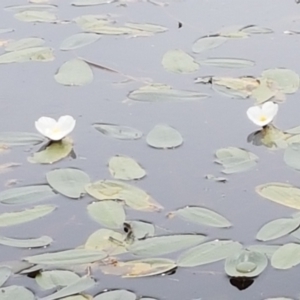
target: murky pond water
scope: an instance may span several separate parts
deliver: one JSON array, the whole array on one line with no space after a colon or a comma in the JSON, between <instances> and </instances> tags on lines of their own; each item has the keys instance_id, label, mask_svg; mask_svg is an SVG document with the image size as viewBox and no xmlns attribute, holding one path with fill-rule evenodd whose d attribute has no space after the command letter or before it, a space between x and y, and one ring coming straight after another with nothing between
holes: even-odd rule
<instances>
[{"instance_id":1,"label":"murky pond water","mask_svg":"<svg viewBox=\"0 0 300 300\"><path fill-rule=\"evenodd\" d=\"M13 32L0 34L2 54L7 41L31 37L44 38L47 47L55 48L53 61L0 64L1 92L0 101L1 105L0 122L1 132L35 132L34 123L41 116L57 117L71 114L76 120L76 128L71 134L76 158L68 157L54 164L32 164L26 160L30 154L38 150L40 146L14 147L0 155L0 163L16 162L22 165L0 175L2 190L15 187L46 183L46 173L54 169L77 168L88 174L93 182L102 179L112 179L107 165L111 156L122 155L133 157L148 173L142 180L128 182L146 191L165 208L160 213L126 209L126 220L141 220L153 223L156 227L156 235L197 233L207 235L207 240L226 239L240 242L245 247L255 244L281 245L296 241L290 235L263 243L255 240L256 234L263 225L275 219L289 217L297 210L264 199L255 190L256 186L272 182L299 184L299 173L286 165L283 159L284 149L272 149L247 143L247 136L259 128L248 120L246 110L255 103L253 97L234 99L222 95L211 89L211 84L195 84L195 78L208 76L236 78L242 76L251 76L258 78L265 69L284 68L300 73L298 54L300 23L300 7L292 0L244 0L177 1L157 0L152 2L124 0L102 5L77 7L71 5L71 1L52 1L58 8L54 12L62 22L24 22L15 18L14 14L25 10L7 11L6 7L14 5L27 5L25 1L1 0L1 28L14 28ZM178 268L175 273L169 275L127 279L119 276L103 274L99 268L93 268L92 275L98 283L86 293L94 296L106 289L125 289L133 291L136 295L164 299L262 299L274 297L297 297L299 290L297 275L300 266L278 271L270 263L249 288L241 291L231 284L224 270L224 260L216 262L189 268ZM20 211L35 205L53 204L58 207L52 214L27 223L1 228L1 236L23 239L49 235L54 241L49 247L35 249L21 249L0 245L1 263L21 260L26 257L42 253L72 249L82 245L93 232L104 227L91 219L85 207L95 200L88 195L76 200L59 195L37 204L11 205L0 204L0 213ZM137 33L120 35L102 34L99 40L87 46L69 51L60 51L61 42L68 37L82 31L75 22L69 22L80 15L105 15L122 27L125 22L154 24L166 27L167 31L139 37ZM187 74L167 72L161 63L164 53L174 49L181 49L199 61L209 58L237 58L253 61L256 65L246 68L222 68L200 64L199 70ZM210 94L208 98L195 101L156 102L125 100L130 92L150 83L166 84L177 90L186 90ZM54 76L64 62L75 57L114 70L113 72L91 65L94 77L91 83L83 86L65 86L55 81ZM192 46L200 37L219 33L220 29L232 25L255 25L273 30L267 34L252 34L243 38L227 37L228 41L220 46L198 53L193 53ZM254 153L258 158L258 163L248 171L227 175L221 173L222 166L214 163L216 149L238 147ZM229 219L233 226L229 228L219 228L200 225L175 217L171 219L166 217L168 213L189 205L206 207ZM183 145L173 149L156 149L147 145L145 136L156 124L167 124L176 129L183 137ZM276 126L283 130L300 125L298 114L298 93L286 94L286 102L279 102L279 112L275 122ZM135 140L120 140L102 134L93 127L93 123L109 123L129 126L143 132L143 138ZM53 293L56 289L43 291L31 276L13 275L5 282L4 287L15 285L25 286L34 292L37 298ZM228 178L225 183L206 179L207 173ZM138 259L137 255L126 254L114 257L120 261ZM174 253L157 256L176 260L183 249ZM233 28L230 33L240 31Z\"/></svg>"}]
</instances>

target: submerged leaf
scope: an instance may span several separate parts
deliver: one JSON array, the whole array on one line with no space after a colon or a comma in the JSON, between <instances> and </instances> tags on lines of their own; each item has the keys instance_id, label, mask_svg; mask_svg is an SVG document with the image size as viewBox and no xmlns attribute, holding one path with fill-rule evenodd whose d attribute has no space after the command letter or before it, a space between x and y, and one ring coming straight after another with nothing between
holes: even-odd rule
<instances>
[{"instance_id":1,"label":"submerged leaf","mask_svg":"<svg viewBox=\"0 0 300 300\"><path fill-rule=\"evenodd\" d=\"M252 25L248 26L242 29L241 31L244 32L251 34L268 34L273 33L273 30L269 28L257 26L255 25Z\"/></svg>"},{"instance_id":2,"label":"submerged leaf","mask_svg":"<svg viewBox=\"0 0 300 300\"><path fill-rule=\"evenodd\" d=\"M36 145L41 143L45 141L44 137L38 134L23 132L1 132L0 135L0 144L2 144L10 146L23 146Z\"/></svg>"},{"instance_id":3,"label":"submerged leaf","mask_svg":"<svg viewBox=\"0 0 300 300\"><path fill-rule=\"evenodd\" d=\"M144 23L145 24L139 23L125 23L124 25L127 27L134 29L143 31L153 33L159 33L164 32L168 30L168 28L159 25Z\"/></svg>"},{"instance_id":4,"label":"submerged leaf","mask_svg":"<svg viewBox=\"0 0 300 300\"><path fill-rule=\"evenodd\" d=\"M39 238L21 239L17 239L9 238L2 236L0 236L0 244L3 245L12 247L23 248L37 248L44 247L50 245L53 241L53 239L51 237L47 236L42 236Z\"/></svg>"},{"instance_id":5,"label":"submerged leaf","mask_svg":"<svg viewBox=\"0 0 300 300\"><path fill-rule=\"evenodd\" d=\"M204 52L204 51L218 47L225 43L228 39L224 37L218 36L212 36L210 37L203 37L199 39L193 44L192 51L196 53Z\"/></svg>"},{"instance_id":6,"label":"submerged leaf","mask_svg":"<svg viewBox=\"0 0 300 300\"><path fill-rule=\"evenodd\" d=\"M300 143L290 143L286 149L284 153L284 160L287 165L297 170L300 170Z\"/></svg>"},{"instance_id":7,"label":"submerged leaf","mask_svg":"<svg viewBox=\"0 0 300 300\"><path fill-rule=\"evenodd\" d=\"M5 51L9 51L9 52L13 51L17 51L21 50L35 47L39 47L45 44L45 40L41 38L32 37L30 38L26 38L15 41L9 42L5 47Z\"/></svg>"},{"instance_id":8,"label":"submerged leaf","mask_svg":"<svg viewBox=\"0 0 300 300\"><path fill-rule=\"evenodd\" d=\"M274 268L279 269L288 269L293 267L299 264L300 262L300 245L298 244L293 243L289 243L280 247L273 255L271 259L271 264Z\"/></svg>"},{"instance_id":9,"label":"submerged leaf","mask_svg":"<svg viewBox=\"0 0 300 300\"><path fill-rule=\"evenodd\" d=\"M73 59L66 62L60 67L58 71L54 76L55 80L59 83L63 85L70 86L83 86L88 84L92 82L93 78L93 73L91 68L85 61L78 59Z\"/></svg>"},{"instance_id":10,"label":"submerged leaf","mask_svg":"<svg viewBox=\"0 0 300 300\"><path fill-rule=\"evenodd\" d=\"M89 183L90 179L88 175L84 172L77 169L67 168L65 169L59 169L53 170L47 173L46 176L48 184L55 190L61 194L65 196L73 199L77 199L81 197L85 192L85 185Z\"/></svg>"},{"instance_id":11,"label":"submerged leaf","mask_svg":"<svg viewBox=\"0 0 300 300\"><path fill-rule=\"evenodd\" d=\"M0 269L0 287L4 286L3 285L12 274L12 270L9 268L5 266L1 266Z\"/></svg>"},{"instance_id":12,"label":"submerged leaf","mask_svg":"<svg viewBox=\"0 0 300 300\"><path fill-rule=\"evenodd\" d=\"M244 59L228 58L210 58L200 61L198 60L197 62L201 65L212 66L216 67L229 68L246 68L254 66L255 64L253 61Z\"/></svg>"},{"instance_id":13,"label":"submerged leaf","mask_svg":"<svg viewBox=\"0 0 300 300\"><path fill-rule=\"evenodd\" d=\"M67 38L62 42L60 46L60 50L64 50L65 51L77 49L91 44L95 42L99 39L100 39L100 35L92 33L77 33L79 34L75 34Z\"/></svg>"}]
</instances>

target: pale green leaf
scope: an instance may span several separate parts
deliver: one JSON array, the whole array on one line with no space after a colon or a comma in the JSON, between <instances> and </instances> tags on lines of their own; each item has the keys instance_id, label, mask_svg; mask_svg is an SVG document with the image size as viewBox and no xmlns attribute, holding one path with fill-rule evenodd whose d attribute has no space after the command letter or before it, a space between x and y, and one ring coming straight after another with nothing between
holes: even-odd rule
<instances>
[{"instance_id":1,"label":"pale green leaf","mask_svg":"<svg viewBox=\"0 0 300 300\"><path fill-rule=\"evenodd\" d=\"M12 274L12 270L8 267L4 266L1 266L0 269L0 287L4 286L3 285ZM1 295L0 297L1 299Z\"/></svg>"},{"instance_id":2,"label":"pale green leaf","mask_svg":"<svg viewBox=\"0 0 300 300\"><path fill-rule=\"evenodd\" d=\"M285 149L284 156L284 160L287 165L297 170L300 170L300 143L289 143L288 147Z\"/></svg>"},{"instance_id":3,"label":"pale green leaf","mask_svg":"<svg viewBox=\"0 0 300 300\"><path fill-rule=\"evenodd\" d=\"M168 30L168 28L158 25L154 24L142 23L125 23L124 25L127 27L137 30L139 30L152 33L159 33L164 32Z\"/></svg>"},{"instance_id":4,"label":"pale green leaf","mask_svg":"<svg viewBox=\"0 0 300 300\"><path fill-rule=\"evenodd\" d=\"M259 244L261 245L254 245L248 246L245 248L251 251L260 252L264 254L270 259L272 259L271 258L275 252L280 246L276 245L263 245Z\"/></svg>"},{"instance_id":5,"label":"pale green leaf","mask_svg":"<svg viewBox=\"0 0 300 300\"><path fill-rule=\"evenodd\" d=\"M15 300L19 299L26 300L34 300L36 299L34 295L31 291L26 288L22 286L11 285L11 286L1 288L0 292L0 300Z\"/></svg>"},{"instance_id":6,"label":"pale green leaf","mask_svg":"<svg viewBox=\"0 0 300 300\"><path fill-rule=\"evenodd\" d=\"M60 50L64 50L65 51L77 49L91 44L95 42L99 39L100 39L100 35L92 33L77 33L79 34L75 34L67 38L62 42L60 46Z\"/></svg>"},{"instance_id":7,"label":"pale green leaf","mask_svg":"<svg viewBox=\"0 0 300 300\"><path fill-rule=\"evenodd\" d=\"M3 236L0 236L0 244L2 245L19 248L35 248L44 247L50 245L53 241L53 239L51 237L47 236L42 236L39 238L19 239L8 238Z\"/></svg>"},{"instance_id":8,"label":"pale green leaf","mask_svg":"<svg viewBox=\"0 0 300 300\"><path fill-rule=\"evenodd\" d=\"M96 5L107 4L115 2L115 0L74 0L71 4L74 6L80 6L78 7L85 6L92 6Z\"/></svg>"},{"instance_id":9,"label":"pale green leaf","mask_svg":"<svg viewBox=\"0 0 300 300\"><path fill-rule=\"evenodd\" d=\"M1 132L0 135L0 144L4 144L10 146L23 146L36 145L41 143L45 141L44 137L38 134L23 132Z\"/></svg>"},{"instance_id":10,"label":"pale green leaf","mask_svg":"<svg viewBox=\"0 0 300 300\"><path fill-rule=\"evenodd\" d=\"M218 36L212 36L210 37L203 37L199 39L193 44L192 51L196 53L198 53L206 51L210 49L213 49L218 47L225 43L228 39L224 37Z\"/></svg>"},{"instance_id":11,"label":"pale green leaf","mask_svg":"<svg viewBox=\"0 0 300 300\"><path fill-rule=\"evenodd\" d=\"M114 291L110 291L104 292L95 296L93 300L136 300L137 298L137 296L132 292L125 290L112 290Z\"/></svg>"},{"instance_id":12,"label":"pale green leaf","mask_svg":"<svg viewBox=\"0 0 300 300\"><path fill-rule=\"evenodd\" d=\"M8 43L5 47L5 51L9 51L9 52L13 51L17 51L29 48L38 47L39 47L45 44L45 40L41 38L32 37L30 38L26 38L15 41L12 41Z\"/></svg>"},{"instance_id":13,"label":"pale green leaf","mask_svg":"<svg viewBox=\"0 0 300 300\"><path fill-rule=\"evenodd\" d=\"M280 247L273 255L271 259L271 264L274 268L279 269L289 269L299 264L300 262L300 245L298 244L293 243L289 243Z\"/></svg>"},{"instance_id":14,"label":"pale green leaf","mask_svg":"<svg viewBox=\"0 0 300 300\"><path fill-rule=\"evenodd\" d=\"M209 58L207 59L199 61L201 60L196 61L201 65L211 66L215 67L230 68L245 68L252 67L256 64L253 61L244 59L230 58Z\"/></svg>"},{"instance_id":15,"label":"pale green leaf","mask_svg":"<svg viewBox=\"0 0 300 300\"><path fill-rule=\"evenodd\" d=\"M142 221L129 221L128 223L135 239L141 239L154 236L155 232L155 228L153 224Z\"/></svg>"},{"instance_id":16,"label":"pale green leaf","mask_svg":"<svg viewBox=\"0 0 300 300\"><path fill-rule=\"evenodd\" d=\"M24 10L26 11L19 12L14 15L15 18L20 21L29 22L35 22L50 23L54 23L58 21L56 15L53 13L46 11Z\"/></svg>"}]
</instances>

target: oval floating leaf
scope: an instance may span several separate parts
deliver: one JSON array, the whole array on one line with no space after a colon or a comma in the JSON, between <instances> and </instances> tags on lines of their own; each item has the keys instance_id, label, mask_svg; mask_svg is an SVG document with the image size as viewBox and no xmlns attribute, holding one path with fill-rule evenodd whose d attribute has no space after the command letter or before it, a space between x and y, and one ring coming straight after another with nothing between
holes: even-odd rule
<instances>
[{"instance_id":1,"label":"oval floating leaf","mask_svg":"<svg viewBox=\"0 0 300 300\"><path fill-rule=\"evenodd\" d=\"M16 225L28 222L40 218L49 214L56 209L56 206L52 205L39 205L41 206L36 206L30 209L26 209L22 211L16 212L12 212L4 213L0 214L0 227L4 227Z\"/></svg>"},{"instance_id":2,"label":"oval floating leaf","mask_svg":"<svg viewBox=\"0 0 300 300\"><path fill-rule=\"evenodd\" d=\"M298 244L293 243L289 243L280 247L273 255L271 259L271 264L274 268L279 269L288 269L293 267L299 264L300 262L300 245Z\"/></svg>"},{"instance_id":3,"label":"oval floating leaf","mask_svg":"<svg viewBox=\"0 0 300 300\"><path fill-rule=\"evenodd\" d=\"M128 223L131 229L135 239L141 239L154 236L155 232L155 228L153 224L142 221L130 221Z\"/></svg>"},{"instance_id":4,"label":"oval floating leaf","mask_svg":"<svg viewBox=\"0 0 300 300\"><path fill-rule=\"evenodd\" d=\"M122 203L110 200L105 200L107 201L100 201L92 203L91 204L87 206L87 209L88 213L92 219L104 226L111 228L121 228L123 225L125 221L126 217L124 209Z\"/></svg>"},{"instance_id":5,"label":"oval floating leaf","mask_svg":"<svg viewBox=\"0 0 300 300\"><path fill-rule=\"evenodd\" d=\"M166 27L154 24L144 23L145 24L139 23L125 23L124 25L127 27L134 29L143 31L151 33L159 33L164 32L168 30Z\"/></svg>"},{"instance_id":6,"label":"oval floating leaf","mask_svg":"<svg viewBox=\"0 0 300 300\"><path fill-rule=\"evenodd\" d=\"M250 245L252 246L247 246L246 248L251 251L260 252L264 254L270 259L272 259L271 258L275 252L280 246L274 245Z\"/></svg>"},{"instance_id":7,"label":"oval floating leaf","mask_svg":"<svg viewBox=\"0 0 300 300\"><path fill-rule=\"evenodd\" d=\"M10 286L1 288L0 300L11 300L15 299L30 300L35 300L35 297L33 293L29 290L22 286L19 286L14 285Z\"/></svg>"},{"instance_id":8,"label":"oval floating leaf","mask_svg":"<svg viewBox=\"0 0 300 300\"><path fill-rule=\"evenodd\" d=\"M113 2L116 0L74 0L71 4L74 6L91 6L103 4L108 4Z\"/></svg>"},{"instance_id":9,"label":"oval floating leaf","mask_svg":"<svg viewBox=\"0 0 300 300\"><path fill-rule=\"evenodd\" d=\"M289 184L281 183L268 183L266 184L260 185L255 188L256 192L261 196L267 199L282 205L293 208L298 209L300 209L300 189Z\"/></svg>"},{"instance_id":10,"label":"oval floating leaf","mask_svg":"<svg viewBox=\"0 0 300 300\"><path fill-rule=\"evenodd\" d=\"M154 256L172 253L183 249L197 245L205 240L205 236L201 235L185 234L181 234L183 235L178 235L160 236L148 238L141 240L136 241L128 247L128 251L136 255L145 257L150 256L148 257Z\"/></svg>"},{"instance_id":11,"label":"oval floating leaf","mask_svg":"<svg viewBox=\"0 0 300 300\"><path fill-rule=\"evenodd\" d=\"M51 237L47 236L41 236L40 238L22 239L15 239L9 238L2 236L0 236L0 244L3 245L12 247L23 248L35 248L44 247L50 245L53 241Z\"/></svg>"},{"instance_id":12,"label":"oval floating leaf","mask_svg":"<svg viewBox=\"0 0 300 300\"><path fill-rule=\"evenodd\" d=\"M44 200L52 197L56 195L51 188L47 185L32 185L34 186L29 186L13 188L5 190L1 192L0 193L0 203L9 204L26 204Z\"/></svg>"},{"instance_id":13,"label":"oval floating leaf","mask_svg":"<svg viewBox=\"0 0 300 300\"><path fill-rule=\"evenodd\" d=\"M94 295L94 300L136 300L137 298L137 296L132 292L125 290L112 290L114 291L110 291L104 292L95 296Z\"/></svg>"},{"instance_id":14,"label":"oval floating leaf","mask_svg":"<svg viewBox=\"0 0 300 300\"><path fill-rule=\"evenodd\" d=\"M182 50L178 49L174 50L170 50L164 54L162 61L162 64L165 69L170 72L179 73L191 73L196 71L199 69L199 65L195 62L193 57L192 57Z\"/></svg>"},{"instance_id":15,"label":"oval floating leaf","mask_svg":"<svg viewBox=\"0 0 300 300\"><path fill-rule=\"evenodd\" d=\"M89 184L85 186L86 192L91 196L99 200L121 200L125 202L127 206L137 210L146 211L159 211L164 208L158 203L148 194L144 191L132 185L127 184L120 181L108 180L102 180Z\"/></svg>"},{"instance_id":16,"label":"oval floating leaf","mask_svg":"<svg viewBox=\"0 0 300 300\"><path fill-rule=\"evenodd\" d=\"M12 274L12 273L11 269L5 266L1 266L0 269L0 287L3 286L3 285Z\"/></svg>"},{"instance_id":17,"label":"oval floating leaf","mask_svg":"<svg viewBox=\"0 0 300 300\"><path fill-rule=\"evenodd\" d=\"M240 30L243 32L245 32L251 34L268 34L273 33L273 30L269 28L257 26L255 25L251 25L246 27Z\"/></svg>"},{"instance_id":18,"label":"oval floating leaf","mask_svg":"<svg viewBox=\"0 0 300 300\"><path fill-rule=\"evenodd\" d=\"M24 5L13 5L5 7L4 10L7 11L15 12L32 10L36 11L43 10L41 11L46 10L53 11L57 10L58 7L56 5L44 4L28 4Z\"/></svg>"},{"instance_id":19,"label":"oval floating leaf","mask_svg":"<svg viewBox=\"0 0 300 300\"><path fill-rule=\"evenodd\" d=\"M41 143L45 141L46 139L42 136L38 134L23 132L1 132L0 135L0 144L4 144L10 146L21 146L36 145Z\"/></svg>"},{"instance_id":20,"label":"oval floating leaf","mask_svg":"<svg viewBox=\"0 0 300 300\"><path fill-rule=\"evenodd\" d=\"M257 276L263 272L267 266L268 262L266 255L259 252L252 251L246 250L242 250L234 254L226 259L225 264L225 271L228 276L235 277L248 277L252 278Z\"/></svg>"},{"instance_id":21,"label":"oval floating leaf","mask_svg":"<svg viewBox=\"0 0 300 300\"><path fill-rule=\"evenodd\" d=\"M163 149L174 148L178 147L183 144L183 139L180 133L175 129L167 125L161 124L159 124L154 127L148 134L146 138L146 141L148 145L154 148Z\"/></svg>"},{"instance_id":22,"label":"oval floating leaf","mask_svg":"<svg viewBox=\"0 0 300 300\"><path fill-rule=\"evenodd\" d=\"M92 82L93 80L93 73L91 68L87 63L82 60L78 59L73 59L66 62L60 67L58 71L54 76L55 80L59 83L63 85L72 86L83 86L88 84Z\"/></svg>"},{"instance_id":23,"label":"oval floating leaf","mask_svg":"<svg viewBox=\"0 0 300 300\"><path fill-rule=\"evenodd\" d=\"M180 267L193 267L210 263L222 260L235 253L242 249L242 245L240 243L228 240L216 240L209 242L205 243L190 249L180 255L177 261L177 265Z\"/></svg>"},{"instance_id":24,"label":"oval floating leaf","mask_svg":"<svg viewBox=\"0 0 300 300\"><path fill-rule=\"evenodd\" d=\"M15 18L20 21L27 22L33 22L50 23L54 23L58 21L55 14L51 12L45 11L25 10L26 11L19 12L14 15Z\"/></svg>"},{"instance_id":25,"label":"oval floating leaf","mask_svg":"<svg viewBox=\"0 0 300 300\"><path fill-rule=\"evenodd\" d=\"M196 53L200 53L205 51L211 49L218 47L225 43L228 39L224 37L218 36L213 36L209 37L203 37L199 39L193 44L192 51Z\"/></svg>"},{"instance_id":26,"label":"oval floating leaf","mask_svg":"<svg viewBox=\"0 0 300 300\"><path fill-rule=\"evenodd\" d=\"M299 219L287 218L280 218L282 219L277 219L270 222L264 225L259 231L256 236L256 239L262 241L267 241L279 238L283 236L288 234L296 229L300 225L300 221Z\"/></svg>"},{"instance_id":27,"label":"oval floating leaf","mask_svg":"<svg viewBox=\"0 0 300 300\"><path fill-rule=\"evenodd\" d=\"M125 140L134 140L139 139L142 137L143 133L137 129L126 126L104 123L99 123L97 124L93 124L93 127L100 132L105 135L108 136L118 139Z\"/></svg>"},{"instance_id":28,"label":"oval floating leaf","mask_svg":"<svg viewBox=\"0 0 300 300\"><path fill-rule=\"evenodd\" d=\"M68 168L66 169L59 169L53 170L47 173L46 176L48 184L55 190L61 194L65 196L73 199L77 199L81 197L85 192L85 186L90 182L90 178L86 173L82 171L77 169Z\"/></svg>"},{"instance_id":29,"label":"oval floating leaf","mask_svg":"<svg viewBox=\"0 0 300 300\"><path fill-rule=\"evenodd\" d=\"M254 66L255 64L253 61L244 59L230 58L210 58L200 61L198 60L197 62L201 65L211 66L215 67L230 68L246 68Z\"/></svg>"},{"instance_id":30,"label":"oval floating leaf","mask_svg":"<svg viewBox=\"0 0 300 300\"><path fill-rule=\"evenodd\" d=\"M231 227L232 225L226 218L215 212L206 208L199 207L193 206L188 206L186 207L170 213L168 216L170 218L174 216L177 216L184 219L185 220L198 224L210 226L214 227L225 228Z\"/></svg>"},{"instance_id":31,"label":"oval floating leaf","mask_svg":"<svg viewBox=\"0 0 300 300\"><path fill-rule=\"evenodd\" d=\"M26 38L15 41L9 42L5 47L5 51L9 51L9 52L13 51L17 51L30 48L37 47L41 46L45 44L45 40L41 38L32 37L30 38Z\"/></svg>"},{"instance_id":32,"label":"oval floating leaf","mask_svg":"<svg viewBox=\"0 0 300 300\"><path fill-rule=\"evenodd\" d=\"M61 251L50 253L45 253L33 256L25 257L24 260L34 264L51 265L62 265L85 264L90 263L104 259L108 255L100 250L96 251L84 249L74 249L70 250Z\"/></svg>"},{"instance_id":33,"label":"oval floating leaf","mask_svg":"<svg viewBox=\"0 0 300 300\"><path fill-rule=\"evenodd\" d=\"M146 173L144 169L133 159L129 157L123 156L113 156L109 161L109 170L112 176L116 179L127 180L140 179L146 176Z\"/></svg>"},{"instance_id":34,"label":"oval floating leaf","mask_svg":"<svg viewBox=\"0 0 300 300\"><path fill-rule=\"evenodd\" d=\"M285 148L284 156L284 160L287 165L297 170L300 170L300 143L290 143L286 149Z\"/></svg>"},{"instance_id":35,"label":"oval floating leaf","mask_svg":"<svg viewBox=\"0 0 300 300\"><path fill-rule=\"evenodd\" d=\"M75 34L67 38L62 42L60 46L60 50L66 51L71 50L77 49L91 44L95 42L99 39L100 39L100 35L93 33L77 33L79 34Z\"/></svg>"}]
</instances>

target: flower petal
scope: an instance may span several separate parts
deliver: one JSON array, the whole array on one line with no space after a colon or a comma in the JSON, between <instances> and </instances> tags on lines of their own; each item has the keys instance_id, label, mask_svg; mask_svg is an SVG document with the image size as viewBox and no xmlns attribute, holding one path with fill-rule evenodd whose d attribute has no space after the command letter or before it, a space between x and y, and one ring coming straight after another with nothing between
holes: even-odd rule
<instances>
[{"instance_id":1,"label":"flower petal","mask_svg":"<svg viewBox=\"0 0 300 300\"><path fill-rule=\"evenodd\" d=\"M262 111L261 113L261 108L258 106L255 106L248 108L247 113L248 118L255 124L261 126L260 124L261 122L260 123L260 118Z\"/></svg>"},{"instance_id":2,"label":"flower petal","mask_svg":"<svg viewBox=\"0 0 300 300\"><path fill-rule=\"evenodd\" d=\"M56 120L52 118L46 117L41 117L35 122L35 126L38 132L39 132L43 135L47 137L47 130L56 126Z\"/></svg>"},{"instance_id":3,"label":"flower petal","mask_svg":"<svg viewBox=\"0 0 300 300\"><path fill-rule=\"evenodd\" d=\"M61 116L58 121L58 128L62 131L67 132L66 135L73 131L74 128L76 124L76 120L71 116L67 115L65 116Z\"/></svg>"},{"instance_id":4,"label":"flower petal","mask_svg":"<svg viewBox=\"0 0 300 300\"><path fill-rule=\"evenodd\" d=\"M262 107L262 111L268 116L272 116L273 119L276 115L278 111L278 104L275 103L271 101L267 101L269 102L264 103Z\"/></svg>"}]
</instances>

